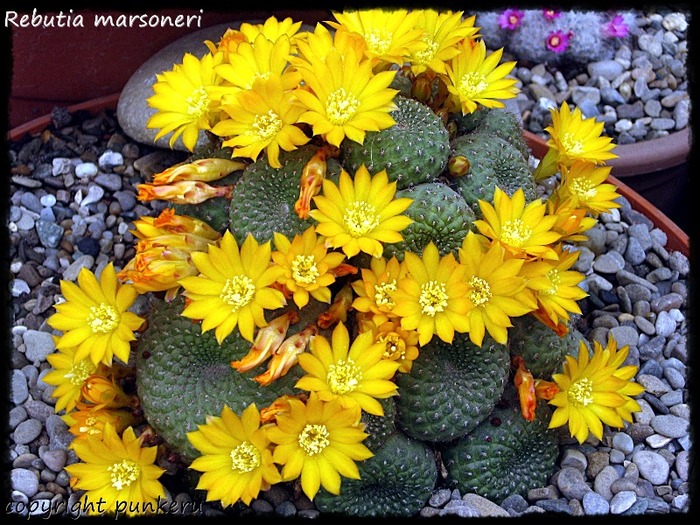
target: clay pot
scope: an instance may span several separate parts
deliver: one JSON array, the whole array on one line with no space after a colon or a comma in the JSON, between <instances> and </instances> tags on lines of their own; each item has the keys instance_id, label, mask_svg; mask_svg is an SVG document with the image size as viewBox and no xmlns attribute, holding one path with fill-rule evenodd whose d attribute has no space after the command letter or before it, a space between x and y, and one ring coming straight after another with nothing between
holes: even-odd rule
<instances>
[{"instance_id":1,"label":"clay pot","mask_svg":"<svg viewBox=\"0 0 700 525\"><path fill-rule=\"evenodd\" d=\"M619 194L627 198L633 208L646 216L660 229L665 232L668 238L666 248L670 251L679 251L686 256L690 255L688 235L651 202L616 177L611 175L608 180L617 186ZM10 130L7 135L8 141L17 141L27 134L38 134L52 124L51 115L45 115ZM119 97L119 92L111 95L98 98L68 107L68 111L73 112L84 110L94 114L106 109L115 110ZM523 131L526 141L534 156L541 158L545 155L548 147L544 139L528 131Z\"/></svg>"}]
</instances>

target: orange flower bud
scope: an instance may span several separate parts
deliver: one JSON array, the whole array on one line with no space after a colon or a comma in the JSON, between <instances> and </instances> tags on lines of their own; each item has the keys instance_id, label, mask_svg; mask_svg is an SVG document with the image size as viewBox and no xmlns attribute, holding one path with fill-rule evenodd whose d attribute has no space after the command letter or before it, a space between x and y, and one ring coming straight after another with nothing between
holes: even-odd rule
<instances>
[{"instance_id":1,"label":"orange flower bud","mask_svg":"<svg viewBox=\"0 0 700 525\"><path fill-rule=\"evenodd\" d=\"M556 383L538 379L535 382L535 391L537 399L548 400L553 399L555 395L560 391Z\"/></svg>"},{"instance_id":2,"label":"orange flower bud","mask_svg":"<svg viewBox=\"0 0 700 525\"><path fill-rule=\"evenodd\" d=\"M350 309L353 301L352 289L350 284L346 284L341 290L339 290L330 308L318 316L317 323L321 329L326 329L340 321L341 322L345 323L347 318L347 313Z\"/></svg>"},{"instance_id":3,"label":"orange flower bud","mask_svg":"<svg viewBox=\"0 0 700 525\"><path fill-rule=\"evenodd\" d=\"M289 399L299 399L303 401L308 397L308 393L304 392L294 395L284 395L279 397L271 404L267 407L262 408L260 411L260 420L262 425L275 422L277 415L289 412L290 407L289 403Z\"/></svg>"},{"instance_id":4,"label":"orange flower bud","mask_svg":"<svg viewBox=\"0 0 700 525\"><path fill-rule=\"evenodd\" d=\"M246 372L256 367L277 351L283 342L290 324L296 324L300 320L299 313L295 310L290 310L285 313L270 321L267 326L259 329L252 347L249 353L240 360L231 362L231 366L241 373Z\"/></svg>"},{"instance_id":5,"label":"orange flower bud","mask_svg":"<svg viewBox=\"0 0 700 525\"><path fill-rule=\"evenodd\" d=\"M178 204L198 204L215 197L224 197L230 200L233 190L233 186L212 186L204 182L196 181L180 181L172 184L164 185L155 185L146 183L137 185L138 193L137 198L142 201L160 200L164 200Z\"/></svg>"},{"instance_id":6,"label":"orange flower bud","mask_svg":"<svg viewBox=\"0 0 700 525\"><path fill-rule=\"evenodd\" d=\"M469 171L470 167L470 163L466 156L460 155L449 158L448 163L448 170L451 176L455 178L465 175Z\"/></svg>"},{"instance_id":7,"label":"orange flower bud","mask_svg":"<svg viewBox=\"0 0 700 525\"><path fill-rule=\"evenodd\" d=\"M255 381L264 386L267 386L280 377L286 374L292 366L298 362L298 356L306 350L313 337L318 334L319 330L317 326L311 324L299 332L286 339L280 346L273 356L268 365L268 370L264 373L254 378Z\"/></svg>"},{"instance_id":8,"label":"orange flower bud","mask_svg":"<svg viewBox=\"0 0 700 525\"><path fill-rule=\"evenodd\" d=\"M92 404L91 409L95 410L109 408L113 409L137 406L138 402L136 397L125 393L112 379L100 374L92 374L85 381L81 389L81 393L84 401Z\"/></svg>"},{"instance_id":9,"label":"orange flower bud","mask_svg":"<svg viewBox=\"0 0 700 525\"><path fill-rule=\"evenodd\" d=\"M534 379L532 375L525 367L524 359L520 356L514 356L512 360L512 364L517 367L514 379L514 384L518 391L521 413L527 421L532 421L535 419L536 399L534 383Z\"/></svg>"},{"instance_id":10,"label":"orange flower bud","mask_svg":"<svg viewBox=\"0 0 700 525\"><path fill-rule=\"evenodd\" d=\"M244 169L247 165L246 163L222 158L202 158L189 163L184 163L170 167L159 173L154 175L152 181L153 185L163 185L181 181L198 181L209 182L221 179L231 173Z\"/></svg>"},{"instance_id":11,"label":"orange flower bud","mask_svg":"<svg viewBox=\"0 0 700 525\"><path fill-rule=\"evenodd\" d=\"M326 175L327 169L327 165L326 160L330 157L337 156L339 152L338 148L329 145L318 149L318 150L305 165L302 172L300 183L300 194L294 206L295 212L300 219L307 219L309 215L311 199L319 193Z\"/></svg>"}]
</instances>

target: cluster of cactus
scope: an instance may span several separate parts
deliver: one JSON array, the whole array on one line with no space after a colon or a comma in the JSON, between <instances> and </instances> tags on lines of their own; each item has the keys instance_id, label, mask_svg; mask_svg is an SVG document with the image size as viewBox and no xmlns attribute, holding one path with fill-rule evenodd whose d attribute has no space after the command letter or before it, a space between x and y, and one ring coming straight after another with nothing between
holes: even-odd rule
<instances>
[{"instance_id":1,"label":"cluster of cactus","mask_svg":"<svg viewBox=\"0 0 700 525\"><path fill-rule=\"evenodd\" d=\"M543 16L543 9L523 9L518 11L519 21L514 27L503 27L498 21L504 11L485 11L477 14L477 23L481 29L482 38L491 49L503 48L521 62L544 63L560 66L582 65L601 60L612 59L616 50L629 38L612 35L606 29L614 16L604 11L567 10L558 12L552 17ZM568 46L562 52L553 52L546 44L547 38L552 34L560 31L567 36ZM634 12L624 11L616 15L628 29L635 29Z\"/></svg>"},{"instance_id":2,"label":"cluster of cactus","mask_svg":"<svg viewBox=\"0 0 700 525\"><path fill-rule=\"evenodd\" d=\"M445 468L449 485L499 501L509 495L545 485L554 468L558 450L556 432L547 429L548 407L540 400L535 421L525 422L511 391L513 378L512 355L526 355L541 378L551 376L574 348L575 337L562 338L530 316L517 320L519 333L504 346L487 337L481 346L474 345L465 334L456 334L452 344L434 340L422 348L409 373L396 374L399 396L383 399L384 417L363 415L368 436L365 443L375 456L359 464L361 480L344 480L340 496L321 490L314 501L321 511L360 516L411 516L422 508L439 482L441 469ZM421 102L399 95L396 100L396 127L368 133L363 144L351 142L327 162L326 178L335 179L342 169L353 174L361 163L372 172L386 169L389 179L398 183L397 197L410 196L415 200L405 212L414 222L403 231L404 242L385 246L385 257L403 258L405 251L419 253L432 241L443 255L457 252L479 213L477 199L492 200L496 185L510 194L523 187L529 200L535 199L535 182L528 164L528 152L516 117L504 109L482 108L468 117L441 118ZM253 380L263 371L263 365L242 374L229 366L232 360L241 359L251 348L236 330L219 345L212 333L202 333L199 325L181 316L182 299L167 302L152 295L148 327L137 342L137 390L146 419L165 443L187 463L197 455L186 436L210 415L218 415L225 404L238 413L252 403L264 408L281 395L300 393L293 385L303 372L296 364L287 375L264 387ZM303 167L320 147L311 143L280 155L281 168L270 168L264 156L233 175L236 181L231 200L211 200L186 209L189 215L205 220L221 231L228 228L240 243L251 233L260 244L273 239L273 231L291 237L304 231L311 222L293 213ZM301 330L326 306L312 298L289 330L289 336ZM349 261L357 267L368 267L368 258L360 254ZM350 309L346 323L351 334L357 327ZM267 313L274 318L280 310ZM298 309L293 303L284 309Z\"/></svg>"}]
</instances>

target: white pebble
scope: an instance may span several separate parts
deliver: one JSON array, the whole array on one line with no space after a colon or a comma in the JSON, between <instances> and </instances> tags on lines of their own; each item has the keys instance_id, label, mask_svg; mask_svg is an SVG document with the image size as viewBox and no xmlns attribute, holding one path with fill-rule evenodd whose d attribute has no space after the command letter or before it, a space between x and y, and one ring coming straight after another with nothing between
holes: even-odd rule
<instances>
[{"instance_id":1,"label":"white pebble","mask_svg":"<svg viewBox=\"0 0 700 525\"><path fill-rule=\"evenodd\" d=\"M43 207L53 207L56 203L56 197L52 194L46 194L40 198L40 201Z\"/></svg>"},{"instance_id":2,"label":"white pebble","mask_svg":"<svg viewBox=\"0 0 700 525\"><path fill-rule=\"evenodd\" d=\"M83 163L79 164L75 167L75 173L77 177L82 178L91 177L95 176L98 172L97 166L94 163L88 162Z\"/></svg>"},{"instance_id":3,"label":"white pebble","mask_svg":"<svg viewBox=\"0 0 700 525\"><path fill-rule=\"evenodd\" d=\"M119 166L123 164L123 157L121 153L116 152L109 150L107 150L99 157L98 162L99 166L104 169L108 169L115 166Z\"/></svg>"}]
</instances>

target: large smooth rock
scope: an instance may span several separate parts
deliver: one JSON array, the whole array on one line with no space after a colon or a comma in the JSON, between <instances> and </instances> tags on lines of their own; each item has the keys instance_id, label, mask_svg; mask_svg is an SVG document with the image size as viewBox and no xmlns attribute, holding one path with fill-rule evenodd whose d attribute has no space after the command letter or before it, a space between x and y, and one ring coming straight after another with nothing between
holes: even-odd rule
<instances>
[{"instance_id":1,"label":"large smooth rock","mask_svg":"<svg viewBox=\"0 0 700 525\"><path fill-rule=\"evenodd\" d=\"M188 52L200 58L209 51L204 42L208 40L217 43L228 27L236 28L240 27L241 21L232 21L231 24L221 24L205 28L187 35L171 43L155 54L138 68L127 82L122 91L117 106L117 119L124 132L135 141L164 148L171 149L169 144L170 134L155 140L158 129L150 129L146 127L147 121L156 111L147 104L147 99L154 94L152 87L156 81L156 74L172 69L175 64L182 63L184 54ZM180 137L174 142L172 150L187 151ZM200 136L197 145L204 145L207 141L204 132L200 132ZM255 20L250 23L262 23L262 20Z\"/></svg>"}]
</instances>

